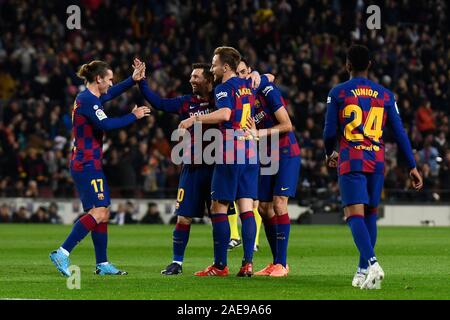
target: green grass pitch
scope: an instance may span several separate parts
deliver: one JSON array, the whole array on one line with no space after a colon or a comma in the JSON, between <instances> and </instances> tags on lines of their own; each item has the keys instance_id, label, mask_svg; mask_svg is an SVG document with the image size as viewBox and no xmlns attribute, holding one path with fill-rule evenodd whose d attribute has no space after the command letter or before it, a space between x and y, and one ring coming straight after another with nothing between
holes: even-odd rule
<instances>
[{"instance_id":1,"label":"green grass pitch","mask_svg":"<svg viewBox=\"0 0 450 320\"><path fill-rule=\"evenodd\" d=\"M212 262L212 246L210 225L193 225L184 263L184 275L164 278L159 271L171 261L171 242L173 226L109 226L109 259L118 266L128 271L130 275L118 277L101 277L93 274L95 260L92 242L89 235L71 254L71 262L81 268L81 290L69 290L66 286L66 279L58 273L48 258L49 252L58 247L70 230L71 226L43 225L0 225L0 299L168 299L172 300L199 299L418 299L450 299L450 232L448 228L428 227L419 228L380 227L376 252L386 276L381 290L364 291L350 286L357 262L357 253L347 226L314 226L292 225L288 259L291 271L287 278L269 278L263 277L241 278L236 277L242 254L242 247L229 253L230 276L225 278L199 278L193 276L193 272L202 269ZM254 257L255 269L259 269L270 261L269 248L262 230L261 239L261 249Z\"/></svg>"}]
</instances>

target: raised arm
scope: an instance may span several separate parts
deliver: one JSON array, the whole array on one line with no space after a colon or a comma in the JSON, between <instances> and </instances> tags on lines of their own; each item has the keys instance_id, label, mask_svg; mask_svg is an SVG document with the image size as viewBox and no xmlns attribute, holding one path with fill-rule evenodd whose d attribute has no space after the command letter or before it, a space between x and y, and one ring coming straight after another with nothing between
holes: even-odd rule
<instances>
[{"instance_id":1,"label":"raised arm","mask_svg":"<svg viewBox=\"0 0 450 320\"><path fill-rule=\"evenodd\" d=\"M183 104L183 100L180 97L169 99L162 98L152 91L150 89L146 80L144 79L139 82L139 87L142 94L147 101L156 109L171 113L178 113Z\"/></svg>"},{"instance_id":2,"label":"raised arm","mask_svg":"<svg viewBox=\"0 0 450 320\"><path fill-rule=\"evenodd\" d=\"M99 98L102 104L110 100L111 100L120 95L132 87L135 83L131 76L130 77L123 81L109 88L106 94L101 95Z\"/></svg>"},{"instance_id":3,"label":"raised arm","mask_svg":"<svg viewBox=\"0 0 450 320\"><path fill-rule=\"evenodd\" d=\"M110 100L111 100L120 95L132 87L133 87L136 82L141 80L145 78L145 63L141 62L137 57L133 62L133 66L132 66L134 70L132 76L117 84L113 86L108 89L107 93L100 96L100 100L102 104Z\"/></svg>"}]
</instances>

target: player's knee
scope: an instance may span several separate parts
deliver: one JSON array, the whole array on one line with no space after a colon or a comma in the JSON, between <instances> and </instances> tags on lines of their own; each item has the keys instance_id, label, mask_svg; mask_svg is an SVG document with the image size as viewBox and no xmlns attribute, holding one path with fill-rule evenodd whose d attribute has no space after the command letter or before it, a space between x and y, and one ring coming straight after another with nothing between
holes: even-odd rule
<instances>
[{"instance_id":1,"label":"player's knee","mask_svg":"<svg viewBox=\"0 0 450 320\"><path fill-rule=\"evenodd\" d=\"M177 218L177 223L180 224L190 225L192 222L192 218L189 217L179 216Z\"/></svg>"},{"instance_id":2,"label":"player's knee","mask_svg":"<svg viewBox=\"0 0 450 320\"><path fill-rule=\"evenodd\" d=\"M213 200L211 206L211 213L218 213L227 212L229 203L224 201L221 201Z\"/></svg>"},{"instance_id":3,"label":"player's knee","mask_svg":"<svg viewBox=\"0 0 450 320\"><path fill-rule=\"evenodd\" d=\"M97 223L108 222L109 220L109 209L104 207L101 207L97 208L93 208L90 212L91 215L96 219Z\"/></svg>"},{"instance_id":4,"label":"player's knee","mask_svg":"<svg viewBox=\"0 0 450 320\"><path fill-rule=\"evenodd\" d=\"M273 204L274 210L276 215L282 215L287 213L288 212L287 207L288 198L286 197L279 197L275 196L273 200Z\"/></svg>"},{"instance_id":5,"label":"player's knee","mask_svg":"<svg viewBox=\"0 0 450 320\"><path fill-rule=\"evenodd\" d=\"M266 202L259 202L258 209L258 211L262 218L266 218L268 216L270 209L270 203Z\"/></svg>"}]
</instances>

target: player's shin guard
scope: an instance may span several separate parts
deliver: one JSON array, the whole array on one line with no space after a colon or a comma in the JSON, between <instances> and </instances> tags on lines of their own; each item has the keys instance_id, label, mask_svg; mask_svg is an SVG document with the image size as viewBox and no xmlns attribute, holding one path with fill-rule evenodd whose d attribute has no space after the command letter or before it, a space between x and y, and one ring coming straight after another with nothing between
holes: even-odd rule
<instances>
[{"instance_id":1,"label":"player's shin guard","mask_svg":"<svg viewBox=\"0 0 450 320\"><path fill-rule=\"evenodd\" d=\"M351 230L353 237L355 243L361 255L366 261L370 260L372 263L376 263L376 259L373 247L372 246L370 236L364 221L364 216L354 215L347 218L347 222Z\"/></svg>"},{"instance_id":2,"label":"player's shin guard","mask_svg":"<svg viewBox=\"0 0 450 320\"><path fill-rule=\"evenodd\" d=\"M372 246L375 250L375 248L377 237L377 208L369 208L366 213L364 219L365 224L369 233L370 238ZM359 268L363 269L367 269L368 267L368 261L366 260L361 256L360 257Z\"/></svg>"},{"instance_id":3,"label":"player's shin guard","mask_svg":"<svg viewBox=\"0 0 450 320\"><path fill-rule=\"evenodd\" d=\"M177 223L175 227L175 229L173 233L173 262L182 263L184 259L184 255L185 251L189 238L191 225L189 224L183 224Z\"/></svg>"},{"instance_id":4,"label":"player's shin guard","mask_svg":"<svg viewBox=\"0 0 450 320\"><path fill-rule=\"evenodd\" d=\"M289 238L290 230L290 221L289 216L287 213L277 217L277 222L276 245L276 256L274 264L281 264L286 268L287 260L287 250Z\"/></svg>"},{"instance_id":5,"label":"player's shin guard","mask_svg":"<svg viewBox=\"0 0 450 320\"><path fill-rule=\"evenodd\" d=\"M89 214L86 214L77 221L74 225L71 232L61 247L68 251L70 253L77 244L92 230L97 226L97 223L93 216Z\"/></svg>"},{"instance_id":6,"label":"player's shin guard","mask_svg":"<svg viewBox=\"0 0 450 320\"><path fill-rule=\"evenodd\" d=\"M277 253L276 243L277 223L277 217L275 214L272 218L268 219L264 219L264 222L263 220L266 236L266 237L270 246L273 258L273 262L275 263L275 261Z\"/></svg>"},{"instance_id":7,"label":"player's shin guard","mask_svg":"<svg viewBox=\"0 0 450 320\"><path fill-rule=\"evenodd\" d=\"M242 225L242 238L244 251L244 255L243 262L252 262L256 233L256 223L254 215L252 211L248 211L240 214L241 221Z\"/></svg>"},{"instance_id":8,"label":"player's shin guard","mask_svg":"<svg viewBox=\"0 0 450 320\"><path fill-rule=\"evenodd\" d=\"M91 235L93 242L95 251L96 259L96 264L107 262L107 251L108 233L107 235L108 228L108 224L106 223L100 223L92 230Z\"/></svg>"},{"instance_id":9,"label":"player's shin guard","mask_svg":"<svg viewBox=\"0 0 450 320\"><path fill-rule=\"evenodd\" d=\"M214 214L211 214L211 218L213 230L214 252L214 266L220 268L224 268L227 264L227 252L228 244L230 240L230 226L228 220L227 214L223 213L218 213Z\"/></svg>"}]
</instances>

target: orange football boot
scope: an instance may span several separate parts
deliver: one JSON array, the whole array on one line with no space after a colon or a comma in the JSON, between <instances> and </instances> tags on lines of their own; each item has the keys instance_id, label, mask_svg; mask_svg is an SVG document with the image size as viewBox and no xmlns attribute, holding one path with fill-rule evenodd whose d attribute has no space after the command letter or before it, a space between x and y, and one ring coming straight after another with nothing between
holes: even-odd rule
<instances>
[{"instance_id":1,"label":"orange football boot","mask_svg":"<svg viewBox=\"0 0 450 320\"><path fill-rule=\"evenodd\" d=\"M213 265L210 266L209 265L206 269L194 273L195 276L228 276L229 272L229 270L227 266L222 270L221 270Z\"/></svg>"},{"instance_id":2,"label":"orange football boot","mask_svg":"<svg viewBox=\"0 0 450 320\"><path fill-rule=\"evenodd\" d=\"M289 269L285 267L281 264L276 264L273 269L269 276L274 277L284 277L288 275Z\"/></svg>"},{"instance_id":3,"label":"orange football boot","mask_svg":"<svg viewBox=\"0 0 450 320\"><path fill-rule=\"evenodd\" d=\"M254 274L257 276L269 276L270 274L273 270L275 266L275 264L271 263L266 266L266 267L259 271Z\"/></svg>"}]
</instances>

